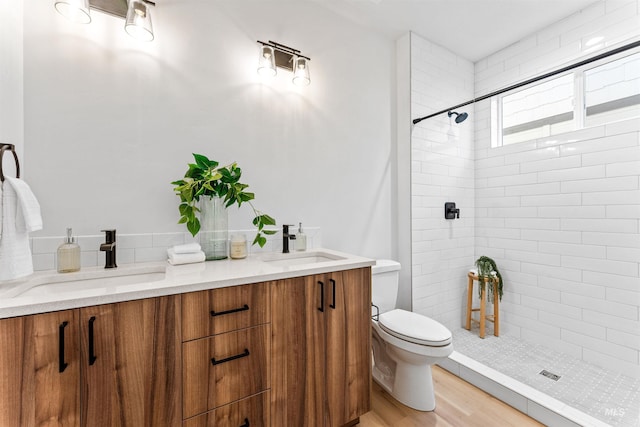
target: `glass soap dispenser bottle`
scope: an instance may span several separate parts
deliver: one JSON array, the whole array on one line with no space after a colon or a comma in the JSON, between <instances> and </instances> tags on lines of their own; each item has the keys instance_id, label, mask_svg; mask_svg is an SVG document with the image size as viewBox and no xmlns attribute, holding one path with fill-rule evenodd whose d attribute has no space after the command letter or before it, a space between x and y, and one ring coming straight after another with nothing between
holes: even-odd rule
<instances>
[{"instance_id":1,"label":"glass soap dispenser bottle","mask_svg":"<svg viewBox=\"0 0 640 427\"><path fill-rule=\"evenodd\" d=\"M297 251L305 251L307 248L306 234L303 231L302 226L300 221L298 231L296 235L295 243L295 247Z\"/></svg>"},{"instance_id":2,"label":"glass soap dispenser bottle","mask_svg":"<svg viewBox=\"0 0 640 427\"><path fill-rule=\"evenodd\" d=\"M75 238L72 235L72 229L67 227L67 236L65 242L58 247L57 252L57 272L62 273L74 272L80 270L80 246L75 242Z\"/></svg>"}]
</instances>

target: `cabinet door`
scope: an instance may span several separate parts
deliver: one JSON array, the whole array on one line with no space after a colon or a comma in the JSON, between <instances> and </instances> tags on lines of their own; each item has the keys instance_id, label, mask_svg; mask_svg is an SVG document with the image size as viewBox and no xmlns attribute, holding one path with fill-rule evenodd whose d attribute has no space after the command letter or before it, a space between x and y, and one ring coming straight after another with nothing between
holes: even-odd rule
<instances>
[{"instance_id":1,"label":"cabinet door","mask_svg":"<svg viewBox=\"0 0 640 427\"><path fill-rule=\"evenodd\" d=\"M324 415L325 352L324 343L324 313L321 308L326 311L326 300L323 308L323 289L313 275L273 282L271 290L272 304L272 373L271 378L272 426L287 427L322 426Z\"/></svg>"},{"instance_id":2,"label":"cabinet door","mask_svg":"<svg viewBox=\"0 0 640 427\"><path fill-rule=\"evenodd\" d=\"M371 301L370 286L371 275L370 267L333 273L325 275L327 308L325 315L326 335L326 389L327 411L325 418L325 426L338 427L354 420L370 410L371 353L370 308Z\"/></svg>"},{"instance_id":3,"label":"cabinet door","mask_svg":"<svg viewBox=\"0 0 640 427\"><path fill-rule=\"evenodd\" d=\"M80 319L82 332L81 344L82 362L81 388L82 402L82 427L143 427L176 426L181 424L181 389L180 296L168 296L85 308L81 309Z\"/></svg>"},{"instance_id":4,"label":"cabinet door","mask_svg":"<svg viewBox=\"0 0 640 427\"><path fill-rule=\"evenodd\" d=\"M51 426L78 427L80 422L79 401L79 350L77 320L77 310L65 311L0 320L0 426L40 427Z\"/></svg>"}]
</instances>

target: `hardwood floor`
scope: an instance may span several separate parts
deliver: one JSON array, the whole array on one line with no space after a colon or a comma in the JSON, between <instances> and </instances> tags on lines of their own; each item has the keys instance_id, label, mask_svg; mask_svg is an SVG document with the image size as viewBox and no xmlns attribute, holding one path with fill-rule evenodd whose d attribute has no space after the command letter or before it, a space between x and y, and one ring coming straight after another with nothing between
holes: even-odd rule
<instances>
[{"instance_id":1,"label":"hardwood floor","mask_svg":"<svg viewBox=\"0 0 640 427\"><path fill-rule=\"evenodd\" d=\"M498 426L502 427L511 426L517 427L544 426L533 419L441 368L434 365L433 370L433 376L436 398L436 409L432 412L420 412L407 407L396 401L374 381L372 388L372 410L360 418L359 427L481 427Z\"/></svg>"}]
</instances>

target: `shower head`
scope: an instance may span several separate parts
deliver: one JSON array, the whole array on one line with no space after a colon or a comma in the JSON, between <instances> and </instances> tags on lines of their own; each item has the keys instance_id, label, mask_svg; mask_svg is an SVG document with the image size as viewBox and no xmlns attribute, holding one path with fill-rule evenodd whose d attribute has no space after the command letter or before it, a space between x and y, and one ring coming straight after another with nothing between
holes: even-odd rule
<instances>
[{"instance_id":1,"label":"shower head","mask_svg":"<svg viewBox=\"0 0 640 427\"><path fill-rule=\"evenodd\" d=\"M449 111L448 114L449 118L450 117L455 114L456 115L455 122L457 123L461 123L465 120L467 119L468 115L466 112L460 113Z\"/></svg>"}]
</instances>

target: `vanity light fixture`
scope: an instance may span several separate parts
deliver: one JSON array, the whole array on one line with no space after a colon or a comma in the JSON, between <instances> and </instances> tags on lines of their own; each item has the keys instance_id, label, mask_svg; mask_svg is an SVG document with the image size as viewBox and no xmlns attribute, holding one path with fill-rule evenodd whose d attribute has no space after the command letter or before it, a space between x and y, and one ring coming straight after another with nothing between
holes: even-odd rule
<instances>
[{"instance_id":1,"label":"vanity light fixture","mask_svg":"<svg viewBox=\"0 0 640 427\"><path fill-rule=\"evenodd\" d=\"M89 0L56 0L53 5L57 11L71 21L76 23L87 24L91 22L91 18L89 8Z\"/></svg>"},{"instance_id":2,"label":"vanity light fixture","mask_svg":"<svg viewBox=\"0 0 640 427\"><path fill-rule=\"evenodd\" d=\"M292 48L272 41L264 42L257 40L261 44L260 49L258 71L259 75L275 76L277 72L276 67L288 70L294 73L293 83L297 85L307 85L310 83L309 64L310 58L300 54L300 51Z\"/></svg>"},{"instance_id":3,"label":"vanity light fixture","mask_svg":"<svg viewBox=\"0 0 640 427\"><path fill-rule=\"evenodd\" d=\"M154 37L149 6L155 6L155 2L148 0L54 0L54 6L58 12L73 22L87 24L91 22L90 9L94 9L107 14L125 19L125 31L131 36L139 40L146 41L152 41Z\"/></svg>"},{"instance_id":4,"label":"vanity light fixture","mask_svg":"<svg viewBox=\"0 0 640 427\"><path fill-rule=\"evenodd\" d=\"M125 31L131 36L139 40L146 41L152 41L154 37L151 19L149 11L149 4L144 0L129 0L128 8L125 23Z\"/></svg>"}]
</instances>

